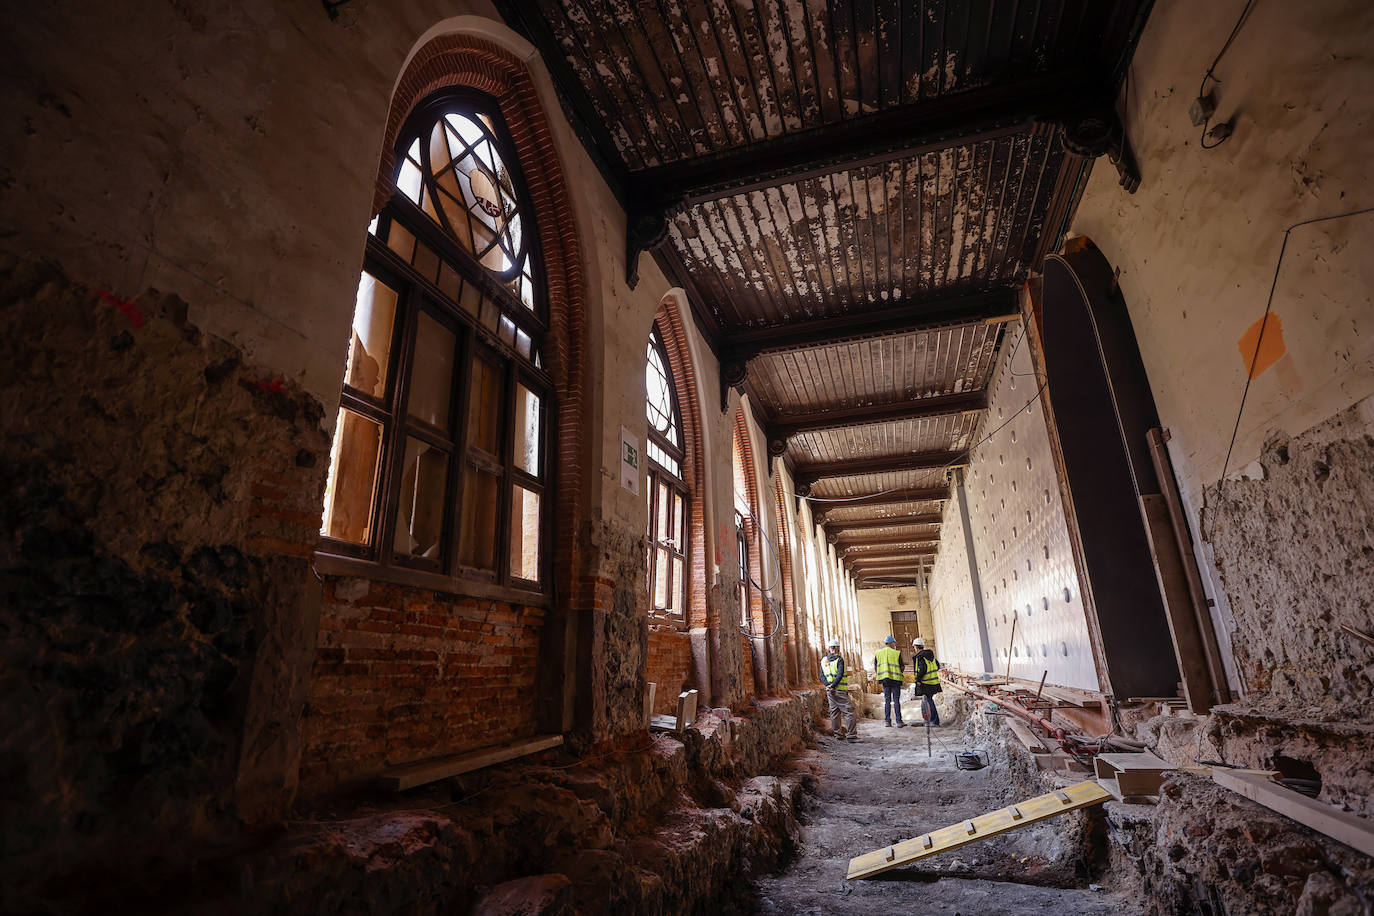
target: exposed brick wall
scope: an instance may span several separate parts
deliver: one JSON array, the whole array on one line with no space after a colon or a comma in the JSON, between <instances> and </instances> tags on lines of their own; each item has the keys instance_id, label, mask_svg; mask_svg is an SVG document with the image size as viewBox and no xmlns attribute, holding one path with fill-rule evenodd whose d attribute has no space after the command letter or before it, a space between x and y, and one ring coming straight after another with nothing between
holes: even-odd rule
<instances>
[{"instance_id":1,"label":"exposed brick wall","mask_svg":"<svg viewBox=\"0 0 1374 916\"><path fill-rule=\"evenodd\" d=\"M741 650L741 668L742 696L745 698L758 696L758 689L755 674L755 669L753 641L748 635L741 633L739 639Z\"/></svg>"},{"instance_id":2,"label":"exposed brick wall","mask_svg":"<svg viewBox=\"0 0 1374 916\"><path fill-rule=\"evenodd\" d=\"M688 633L672 627L657 626L649 628L646 680L657 684L653 712L675 716L677 696L683 690L695 685L691 683L691 668L692 660L691 639Z\"/></svg>"},{"instance_id":3,"label":"exposed brick wall","mask_svg":"<svg viewBox=\"0 0 1374 916\"><path fill-rule=\"evenodd\" d=\"M546 613L540 608L459 596L353 578L326 577L319 641L304 725L306 747L301 772L302 792L314 795L362 781L387 766L441 756L536 734L533 702L539 640Z\"/></svg>"}]
</instances>

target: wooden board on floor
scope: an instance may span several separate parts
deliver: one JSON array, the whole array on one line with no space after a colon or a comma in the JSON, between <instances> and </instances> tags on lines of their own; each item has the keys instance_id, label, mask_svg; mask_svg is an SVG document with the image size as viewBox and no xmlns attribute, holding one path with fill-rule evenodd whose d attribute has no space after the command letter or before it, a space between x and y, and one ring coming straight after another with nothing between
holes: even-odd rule
<instances>
[{"instance_id":1,"label":"wooden board on floor","mask_svg":"<svg viewBox=\"0 0 1374 916\"><path fill-rule=\"evenodd\" d=\"M1122 800L1128 797L1157 796L1165 775L1177 768L1149 751L1137 753L1123 753L1101 754L1094 759L1095 775L1117 797ZM1107 786L1107 780L1113 781Z\"/></svg>"},{"instance_id":2,"label":"wooden board on floor","mask_svg":"<svg viewBox=\"0 0 1374 916\"><path fill-rule=\"evenodd\" d=\"M1051 753L1052 749L1024 723L1012 717L1008 717L1005 722L1013 733L1026 748L1034 753Z\"/></svg>"},{"instance_id":3,"label":"wooden board on floor","mask_svg":"<svg viewBox=\"0 0 1374 916\"><path fill-rule=\"evenodd\" d=\"M1342 811L1329 804L1312 799L1276 783L1264 775L1216 767L1212 769L1212 778L1217 784L1227 788L1367 855L1374 856L1374 822L1350 813Z\"/></svg>"},{"instance_id":4,"label":"wooden board on floor","mask_svg":"<svg viewBox=\"0 0 1374 916\"><path fill-rule=\"evenodd\" d=\"M550 735L515 741L466 753L395 767L382 772L378 777L378 783L383 788L395 791L402 791L478 769L559 746L563 743L563 735Z\"/></svg>"},{"instance_id":5,"label":"wooden board on floor","mask_svg":"<svg viewBox=\"0 0 1374 916\"><path fill-rule=\"evenodd\" d=\"M1041 796L1037 796L977 817L942 828L912 839L901 841L851 859L847 875L848 879L866 878L929 856L955 849L1065 813L1103 802L1113 797L1108 791L1093 780L1087 780Z\"/></svg>"}]
</instances>

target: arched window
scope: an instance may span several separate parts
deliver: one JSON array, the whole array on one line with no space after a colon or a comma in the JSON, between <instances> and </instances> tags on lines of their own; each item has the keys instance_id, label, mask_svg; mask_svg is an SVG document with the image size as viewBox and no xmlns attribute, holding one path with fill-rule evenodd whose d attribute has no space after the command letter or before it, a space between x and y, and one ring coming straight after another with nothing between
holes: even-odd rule
<instances>
[{"instance_id":1,"label":"arched window","mask_svg":"<svg viewBox=\"0 0 1374 916\"><path fill-rule=\"evenodd\" d=\"M653 612L681 617L687 608L688 543L687 518L690 494L683 477L685 450L680 404L670 370L666 348L656 322L648 339L645 371L648 430L648 492L649 592Z\"/></svg>"},{"instance_id":2,"label":"arched window","mask_svg":"<svg viewBox=\"0 0 1374 916\"><path fill-rule=\"evenodd\" d=\"M752 572L756 565L753 554L754 508L751 503L752 489L747 478L751 472L743 438L748 433L743 428L742 415L737 419L732 448L732 477L734 497L734 518L736 537L736 549L739 577L739 602L742 626L751 633L754 629L754 615L755 595Z\"/></svg>"},{"instance_id":3,"label":"arched window","mask_svg":"<svg viewBox=\"0 0 1374 916\"><path fill-rule=\"evenodd\" d=\"M481 93L463 91L440 94L417 106L399 133L394 195L369 228L331 462L322 527L326 552L353 557L371 564L529 588L544 588L547 580L544 541L551 385L540 356L547 329L535 230L516 158L496 102Z\"/></svg>"}]
</instances>

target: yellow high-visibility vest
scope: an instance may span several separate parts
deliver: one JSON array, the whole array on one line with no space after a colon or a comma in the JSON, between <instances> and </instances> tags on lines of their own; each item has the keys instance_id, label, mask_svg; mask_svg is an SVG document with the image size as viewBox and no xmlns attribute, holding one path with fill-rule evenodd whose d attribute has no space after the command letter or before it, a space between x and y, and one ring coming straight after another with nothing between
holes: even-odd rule
<instances>
[{"instance_id":1,"label":"yellow high-visibility vest","mask_svg":"<svg viewBox=\"0 0 1374 916\"><path fill-rule=\"evenodd\" d=\"M923 685L931 686L935 686L940 683L938 671L939 667L939 660L932 658L928 660L920 660L913 664L923 664L927 666L925 672L918 677L918 682Z\"/></svg>"},{"instance_id":2,"label":"yellow high-visibility vest","mask_svg":"<svg viewBox=\"0 0 1374 916\"><path fill-rule=\"evenodd\" d=\"M848 690L847 671L841 674L842 660L841 656L826 656L822 661L822 667L827 680L832 682L829 686L838 690ZM839 681L834 680L839 673Z\"/></svg>"},{"instance_id":3,"label":"yellow high-visibility vest","mask_svg":"<svg viewBox=\"0 0 1374 916\"><path fill-rule=\"evenodd\" d=\"M888 680L900 682L904 679L901 670L900 653L895 649L888 646L878 650L875 656L876 670L875 676L879 681Z\"/></svg>"}]
</instances>

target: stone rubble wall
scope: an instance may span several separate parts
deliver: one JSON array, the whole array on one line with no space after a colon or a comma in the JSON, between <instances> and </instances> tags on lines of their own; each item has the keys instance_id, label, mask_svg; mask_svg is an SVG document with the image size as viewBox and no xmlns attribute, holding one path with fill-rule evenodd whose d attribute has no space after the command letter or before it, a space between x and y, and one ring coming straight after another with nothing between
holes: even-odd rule
<instances>
[{"instance_id":1,"label":"stone rubble wall","mask_svg":"<svg viewBox=\"0 0 1374 916\"><path fill-rule=\"evenodd\" d=\"M1374 447L1374 397L1349 408L1299 437L1271 439L1251 477L1227 480L1209 489L1202 527L1210 541L1236 623L1231 639L1248 700L1298 716L1374 721L1368 700L1374 692L1374 648L1340 630L1342 622L1367 632L1374 628Z\"/></svg>"},{"instance_id":2,"label":"stone rubble wall","mask_svg":"<svg viewBox=\"0 0 1374 916\"><path fill-rule=\"evenodd\" d=\"M796 851L797 817L813 775L791 769L788 759L803 748L824 697L812 692L758 702L742 717L720 710L705 710L698 726L681 735L631 736L593 750L587 758L569 765L557 751L531 761L478 772L406 795L403 799L377 803L381 810L337 820L324 817L299 822L274 845L222 868L215 894L194 912L318 912L343 908L374 913L443 913L493 910L502 900L549 896L582 913L715 913L748 873L780 869Z\"/></svg>"},{"instance_id":3,"label":"stone rubble wall","mask_svg":"<svg viewBox=\"0 0 1374 916\"><path fill-rule=\"evenodd\" d=\"M320 404L290 383L249 366L235 347L190 325L182 300L150 289L129 303L70 282L53 266L6 257L0 264L0 365L4 365L0 451L0 561L5 599L0 605L0 774L8 788L0 805L5 847L0 852L0 911L24 911L45 883L117 882L145 867L176 868L197 848L234 841L241 826L281 818L294 790L300 751L299 723L320 595L307 558L317 537L328 450Z\"/></svg>"}]
</instances>

